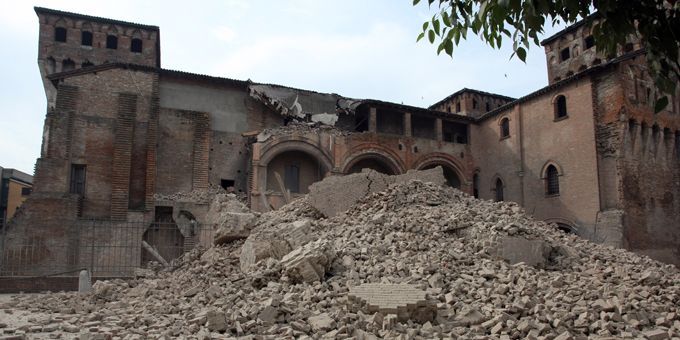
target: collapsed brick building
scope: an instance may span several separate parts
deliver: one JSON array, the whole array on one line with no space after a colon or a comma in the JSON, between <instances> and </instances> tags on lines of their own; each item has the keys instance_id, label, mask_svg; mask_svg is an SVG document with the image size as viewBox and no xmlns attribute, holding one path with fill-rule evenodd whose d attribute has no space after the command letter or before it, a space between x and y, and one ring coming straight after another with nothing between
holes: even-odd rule
<instances>
[{"instance_id":1,"label":"collapsed brick building","mask_svg":"<svg viewBox=\"0 0 680 340\"><path fill-rule=\"evenodd\" d=\"M260 211L284 205L288 190L293 197L305 194L309 185L327 176L358 172L366 168L389 174L442 166L449 185L482 199L516 201L536 217L591 240L633 250L666 262L680 264L680 97L676 94L664 111L654 114L655 89L646 69L644 49L634 42L614 56L604 57L597 53L586 21L580 22L543 41L548 62L549 85L518 99L464 88L426 109L376 100L363 100L293 88L170 70L161 68L160 28L156 27L36 7L40 28L38 63L45 87L47 106L41 154L36 164L33 194L7 229L9 247L13 239L44 246L44 257L57 262L60 255L49 252L50 243L70 238L69 221L88 219L112 221L153 220L195 220L202 224L207 206L164 197L222 185L246 196L251 209Z\"/></svg>"}]
</instances>

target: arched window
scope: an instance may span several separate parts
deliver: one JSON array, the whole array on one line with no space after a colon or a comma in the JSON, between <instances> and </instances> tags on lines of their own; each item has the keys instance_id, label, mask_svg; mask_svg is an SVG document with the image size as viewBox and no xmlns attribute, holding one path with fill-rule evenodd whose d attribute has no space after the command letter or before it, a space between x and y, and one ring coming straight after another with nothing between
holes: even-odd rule
<instances>
[{"instance_id":1,"label":"arched window","mask_svg":"<svg viewBox=\"0 0 680 340\"><path fill-rule=\"evenodd\" d=\"M559 173L557 169L554 165L549 165L546 169L545 177L546 185L546 195L559 195Z\"/></svg>"},{"instance_id":2,"label":"arched window","mask_svg":"<svg viewBox=\"0 0 680 340\"><path fill-rule=\"evenodd\" d=\"M142 40L137 38L133 38L131 41L131 46L130 48L131 52L137 53L141 53L142 51Z\"/></svg>"},{"instance_id":3,"label":"arched window","mask_svg":"<svg viewBox=\"0 0 680 340\"><path fill-rule=\"evenodd\" d=\"M58 42L66 42L67 38L67 29L63 27L55 27L55 31L54 40Z\"/></svg>"},{"instance_id":4,"label":"arched window","mask_svg":"<svg viewBox=\"0 0 680 340\"><path fill-rule=\"evenodd\" d=\"M117 49L118 40L116 36L112 35L107 35L106 44L106 48L111 49Z\"/></svg>"},{"instance_id":5,"label":"arched window","mask_svg":"<svg viewBox=\"0 0 680 340\"><path fill-rule=\"evenodd\" d=\"M501 138L506 138L510 136L510 130L509 123L509 119L506 117L501 120L500 127L500 134Z\"/></svg>"},{"instance_id":6,"label":"arched window","mask_svg":"<svg viewBox=\"0 0 680 340\"><path fill-rule=\"evenodd\" d=\"M504 194L503 189L504 191L504 186L502 180L498 177L495 182L495 188L494 186L495 196L495 202L499 202L504 200Z\"/></svg>"},{"instance_id":7,"label":"arched window","mask_svg":"<svg viewBox=\"0 0 680 340\"><path fill-rule=\"evenodd\" d=\"M459 113L461 110L461 106L460 102L457 102L456 105L456 113Z\"/></svg>"},{"instance_id":8,"label":"arched window","mask_svg":"<svg viewBox=\"0 0 680 340\"><path fill-rule=\"evenodd\" d=\"M81 45L84 46L92 46L93 42L93 36L92 32L86 31L82 31L81 34Z\"/></svg>"},{"instance_id":9,"label":"arched window","mask_svg":"<svg viewBox=\"0 0 680 340\"><path fill-rule=\"evenodd\" d=\"M555 120L567 117L568 113L567 112L567 108L566 97L563 95L559 95L561 96L556 97L554 107L554 118Z\"/></svg>"}]
</instances>

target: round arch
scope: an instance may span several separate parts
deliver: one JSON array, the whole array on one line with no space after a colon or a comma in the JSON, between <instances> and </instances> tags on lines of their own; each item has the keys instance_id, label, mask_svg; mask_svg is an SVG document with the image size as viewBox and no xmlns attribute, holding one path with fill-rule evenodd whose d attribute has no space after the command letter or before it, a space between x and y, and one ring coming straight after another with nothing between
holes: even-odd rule
<instances>
[{"instance_id":1,"label":"round arch","mask_svg":"<svg viewBox=\"0 0 680 340\"><path fill-rule=\"evenodd\" d=\"M575 222L564 218L556 217L544 219L544 223L553 224L557 227L556 228L567 233L578 234L579 228Z\"/></svg>"},{"instance_id":2,"label":"round arch","mask_svg":"<svg viewBox=\"0 0 680 340\"><path fill-rule=\"evenodd\" d=\"M360 172L364 168L369 168L378 172L390 175L395 175L403 173L398 164L388 156L375 152L362 152L361 154L355 155L349 160L345 164L343 168L343 173L355 173Z\"/></svg>"},{"instance_id":3,"label":"round arch","mask_svg":"<svg viewBox=\"0 0 680 340\"><path fill-rule=\"evenodd\" d=\"M364 147L360 146L352 150L342 163L342 173L347 174L352 172L353 169L356 172L358 166L369 165L364 167L374 168L370 165L381 165L383 171L386 171L393 175L398 174L402 174L405 172L405 168L399 159L399 157L389 150L372 145L369 147ZM377 168L373 170L379 171Z\"/></svg>"},{"instance_id":4,"label":"round arch","mask_svg":"<svg viewBox=\"0 0 680 340\"><path fill-rule=\"evenodd\" d=\"M254 187L250 190L266 190L272 186L270 182L272 177L269 173L270 163L274 162L279 165L279 159L290 153L294 158L298 158L302 164L296 164L293 177L297 177L301 179L308 176L303 176L305 167L304 163L317 162L319 167L318 180L323 179L332 169L332 162L329 156L318 147L307 140L298 138L296 139L290 139L274 142L264 147L260 155L259 160L255 165L257 168L257 181L253 182ZM298 182L298 187L305 191L307 183ZM281 172L281 177L285 177L285 173Z\"/></svg>"},{"instance_id":5,"label":"round arch","mask_svg":"<svg viewBox=\"0 0 680 340\"><path fill-rule=\"evenodd\" d=\"M257 165L264 166L268 165L271 160L278 155L284 152L291 151L300 151L308 154L314 157L324 166L326 171L330 171L333 167L333 164L329 155L328 155L318 147L316 145L305 139L297 139L281 140L263 149Z\"/></svg>"},{"instance_id":6,"label":"round arch","mask_svg":"<svg viewBox=\"0 0 680 340\"><path fill-rule=\"evenodd\" d=\"M467 185L467 180L461 166L451 157L442 153L435 153L426 155L416 162L414 168L418 170L424 170L433 168L437 166L441 166L444 172L444 176L449 186L459 189L462 189L463 185Z\"/></svg>"}]
</instances>

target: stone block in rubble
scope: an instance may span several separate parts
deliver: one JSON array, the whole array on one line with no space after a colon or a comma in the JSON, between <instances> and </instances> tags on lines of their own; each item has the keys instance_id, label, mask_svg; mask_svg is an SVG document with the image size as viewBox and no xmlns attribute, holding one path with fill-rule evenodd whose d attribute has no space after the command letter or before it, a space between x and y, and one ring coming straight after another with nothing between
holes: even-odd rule
<instances>
[{"instance_id":1,"label":"stone block in rubble","mask_svg":"<svg viewBox=\"0 0 680 340\"><path fill-rule=\"evenodd\" d=\"M427 300L427 293L414 285L402 284L369 283L349 288L348 299L351 308L360 309L365 313L372 314L378 312L384 315L392 314L397 315L399 321L404 322L411 320L421 323L435 320L436 314L436 305Z\"/></svg>"},{"instance_id":2,"label":"stone block in rubble","mask_svg":"<svg viewBox=\"0 0 680 340\"><path fill-rule=\"evenodd\" d=\"M226 212L220 214L215 225L217 228L214 238L214 243L217 245L241 239L245 239L249 236L252 225L256 217L253 213L230 212Z\"/></svg>"},{"instance_id":3,"label":"stone block in rubble","mask_svg":"<svg viewBox=\"0 0 680 340\"><path fill-rule=\"evenodd\" d=\"M323 313L318 315L310 316L307 320L312 330L316 332L327 331L335 327L336 323L327 313Z\"/></svg>"},{"instance_id":4,"label":"stone block in rubble","mask_svg":"<svg viewBox=\"0 0 680 340\"><path fill-rule=\"evenodd\" d=\"M523 262L527 265L539 268L545 267L547 263L552 247L544 241L538 240L529 240L523 237L505 237L499 239L499 243L497 251L497 255L507 261L511 264L515 264Z\"/></svg>"},{"instance_id":5,"label":"stone block in rubble","mask_svg":"<svg viewBox=\"0 0 680 340\"><path fill-rule=\"evenodd\" d=\"M330 267L336 255L336 251L330 241L324 240L317 240L317 241L309 243L297 248L286 255L281 259L281 264L287 274L293 282L309 282L322 281L326 272Z\"/></svg>"},{"instance_id":6,"label":"stone block in rubble","mask_svg":"<svg viewBox=\"0 0 680 340\"><path fill-rule=\"evenodd\" d=\"M327 217L331 217L347 210L351 207L358 201L369 194L382 191L388 188L389 185L397 183L406 183L412 180L419 180L425 182L431 182L442 185L446 182L441 166L436 168L425 170L410 170L405 174L393 176L382 174L372 170L366 170L359 173L351 174L343 176L330 176L319 182L312 184L309 189L310 190L308 198L311 205Z\"/></svg>"},{"instance_id":7,"label":"stone block in rubble","mask_svg":"<svg viewBox=\"0 0 680 340\"><path fill-rule=\"evenodd\" d=\"M270 257L278 259L282 258L291 251L311 241L314 236L312 232L310 220L301 220L290 223L287 223L276 226L277 229L250 235L246 240L241 248L240 261L241 270L246 271L260 261Z\"/></svg>"}]
</instances>

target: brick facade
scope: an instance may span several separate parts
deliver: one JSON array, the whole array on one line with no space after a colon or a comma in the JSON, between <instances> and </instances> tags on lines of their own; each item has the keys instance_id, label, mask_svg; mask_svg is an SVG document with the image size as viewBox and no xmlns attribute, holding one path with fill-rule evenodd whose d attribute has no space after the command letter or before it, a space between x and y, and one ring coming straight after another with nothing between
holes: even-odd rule
<instances>
[{"instance_id":1,"label":"brick facade","mask_svg":"<svg viewBox=\"0 0 680 340\"><path fill-rule=\"evenodd\" d=\"M295 172L299 178L293 197L303 194L309 184L326 176L357 172L366 167L389 173L443 166L448 184L483 199L496 199L502 190L502 199L519 202L529 213L592 240L632 249L671 263L680 263L680 161L680 123L678 95L664 112L653 114L650 99L656 95L644 70L644 55L638 51L611 58L598 58L593 49L582 47L588 35L585 25L577 25L545 41L550 85L518 99L469 89L459 91L426 109L372 100L355 101L335 95L160 69L159 28L37 8L40 23L39 62L48 100L41 155L36 164L34 192L8 228L10 242L32 242L46 249L45 261L63 261L74 254L50 253L49 240L69 240L71 229L50 219L56 215L75 221L84 218L124 221L154 218L156 206L171 207L175 218L182 209L202 221L207 207L185 202L157 201L154 195L187 192L227 184L247 195L251 208L258 210L284 205L284 197L274 173L278 173L286 185ZM272 95L290 98L327 115L337 115L336 129L296 130L283 133L261 134L265 129L281 127L291 118L284 113L294 110L253 95L253 90L269 87ZM65 70L46 67L49 58L93 61L93 66ZM73 166L85 166L84 193L73 192ZM560 192L547 194L548 168L556 169ZM92 48L77 40L84 29L94 31ZM118 50L102 48L111 33L118 35ZM141 36L143 52L130 52L131 38ZM66 42L55 42L55 27L67 28ZM553 59L567 47L571 54L566 60ZM342 102L355 103L343 108Z\"/></svg>"}]
</instances>

